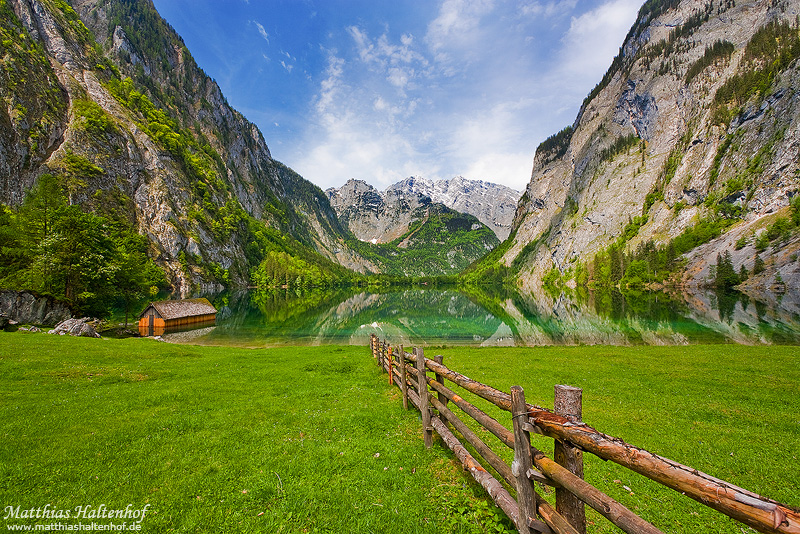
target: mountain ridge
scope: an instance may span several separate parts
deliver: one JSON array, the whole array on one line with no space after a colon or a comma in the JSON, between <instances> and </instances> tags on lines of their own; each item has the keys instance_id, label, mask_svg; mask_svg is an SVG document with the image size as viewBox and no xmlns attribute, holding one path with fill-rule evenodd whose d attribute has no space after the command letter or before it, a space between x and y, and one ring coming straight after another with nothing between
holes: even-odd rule
<instances>
[{"instance_id":1,"label":"mountain ridge","mask_svg":"<svg viewBox=\"0 0 800 534\"><path fill-rule=\"evenodd\" d=\"M390 187L382 193L364 181L351 179L340 188L328 188L326 194L339 219L364 244L360 251L374 262L383 273L405 276L444 275L454 275L500 243L495 234L473 215L462 213L432 199L422 193Z\"/></svg>"},{"instance_id":2,"label":"mountain ridge","mask_svg":"<svg viewBox=\"0 0 800 534\"><path fill-rule=\"evenodd\" d=\"M451 179L435 181L419 177L412 176L388 186L384 191L379 191L365 181L352 179L339 188L332 187L326 190L329 199L336 208L338 214L350 222L350 228L358 238L365 241L384 242L389 241L398 235L395 227L407 226L408 222L401 218L403 222L391 223L381 232L379 228L387 225L377 220L369 223L365 222L360 229L356 219L367 217L382 202L389 206L400 205L402 210L407 210L412 206L417 207L425 203L424 197L430 202L439 203L457 211L474 216L493 231L501 241L508 237L516 208L521 193L504 185L478 180L472 180L457 176ZM357 197L363 197L367 204L354 206L347 204ZM374 236L368 235L370 231L377 232ZM394 209L393 213L398 216L398 210ZM382 236L384 230L388 235Z\"/></svg>"},{"instance_id":3,"label":"mountain ridge","mask_svg":"<svg viewBox=\"0 0 800 534\"><path fill-rule=\"evenodd\" d=\"M385 191L406 191L420 193L429 197L434 202L441 203L457 211L475 216L495 233L500 241L505 240L510 233L516 206L522 193L506 186L481 180L473 180L458 176L451 179L435 181L413 176L389 186Z\"/></svg>"}]
</instances>

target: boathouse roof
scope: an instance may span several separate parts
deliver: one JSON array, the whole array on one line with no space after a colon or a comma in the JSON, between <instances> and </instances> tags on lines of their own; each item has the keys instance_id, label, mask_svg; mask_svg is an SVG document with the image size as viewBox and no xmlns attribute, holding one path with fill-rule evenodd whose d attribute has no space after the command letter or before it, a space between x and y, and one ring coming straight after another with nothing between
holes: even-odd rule
<instances>
[{"instance_id":1,"label":"boathouse roof","mask_svg":"<svg viewBox=\"0 0 800 534\"><path fill-rule=\"evenodd\" d=\"M215 314L217 310L206 298L197 298L193 299L169 300L151 302L140 315L140 318L144 316L150 307L153 307L163 319L167 320L202 315Z\"/></svg>"}]
</instances>

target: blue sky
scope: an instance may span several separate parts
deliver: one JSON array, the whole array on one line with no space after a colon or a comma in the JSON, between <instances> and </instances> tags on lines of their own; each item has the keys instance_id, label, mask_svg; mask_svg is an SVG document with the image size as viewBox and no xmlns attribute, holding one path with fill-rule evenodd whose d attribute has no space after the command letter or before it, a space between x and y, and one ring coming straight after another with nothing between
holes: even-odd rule
<instances>
[{"instance_id":1,"label":"blue sky","mask_svg":"<svg viewBox=\"0 0 800 534\"><path fill-rule=\"evenodd\" d=\"M183 38L199 65L219 84L228 101L261 129L273 156L323 188L342 185L349 178L362 179L381 189L410 175L443 180L457 175L501 183L522 190L529 180L535 148L542 140L573 122L583 98L602 77L634 21L641 0L219 0L153 0L159 12Z\"/></svg>"}]
</instances>

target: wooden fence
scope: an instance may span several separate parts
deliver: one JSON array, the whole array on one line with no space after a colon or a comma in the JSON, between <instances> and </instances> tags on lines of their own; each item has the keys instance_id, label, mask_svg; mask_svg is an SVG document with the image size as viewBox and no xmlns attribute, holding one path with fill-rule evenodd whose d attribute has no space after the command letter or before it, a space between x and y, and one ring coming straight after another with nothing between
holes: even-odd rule
<instances>
[{"instance_id":1,"label":"wooden fence","mask_svg":"<svg viewBox=\"0 0 800 534\"><path fill-rule=\"evenodd\" d=\"M444 366L441 355L429 360L420 347L408 354L401 345L393 347L373 334L370 342L373 357L392 383L401 388L404 408L408 409L409 402L421 411L425 447L431 447L434 431L513 522L520 533L586 534L585 504L590 506L626 533L657 534L661 531L583 480L583 453L587 452L632 470L764 533L800 533L800 511L629 444L591 428L581 421L581 389L556 385L555 411L526 403L523 388L514 385L508 394L475 381ZM449 406L456 407L514 451L514 458L510 466L456 415ZM513 432L445 385L446 380L510 413ZM530 444L531 432L555 439L554 459L549 458ZM446 423L450 424L499 476L500 481L487 471L466 449ZM552 506L536 492L534 480L555 488L556 506ZM507 487L517 492L515 499Z\"/></svg>"}]
</instances>

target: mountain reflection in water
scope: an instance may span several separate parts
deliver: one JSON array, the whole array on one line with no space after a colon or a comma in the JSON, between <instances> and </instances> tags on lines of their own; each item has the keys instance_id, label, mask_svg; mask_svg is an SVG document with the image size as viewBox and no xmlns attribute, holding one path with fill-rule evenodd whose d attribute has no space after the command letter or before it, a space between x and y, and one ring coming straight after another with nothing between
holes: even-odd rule
<instances>
[{"instance_id":1,"label":"mountain reflection in water","mask_svg":"<svg viewBox=\"0 0 800 534\"><path fill-rule=\"evenodd\" d=\"M216 328L163 336L166 340L181 343L259 347L286 345L352 344L367 345L370 334L409 346L469 345L474 346L517 346L594 344L625 345L637 344L670 345L699 343L800 344L800 293L751 295L695 291L668 295L660 292L576 292L558 294L519 295L504 288L493 290L471 288L467 293L452 289L410 289L383 293L357 292L342 289L305 291L282 290L229 292L208 296L219 310Z\"/></svg>"}]
</instances>

